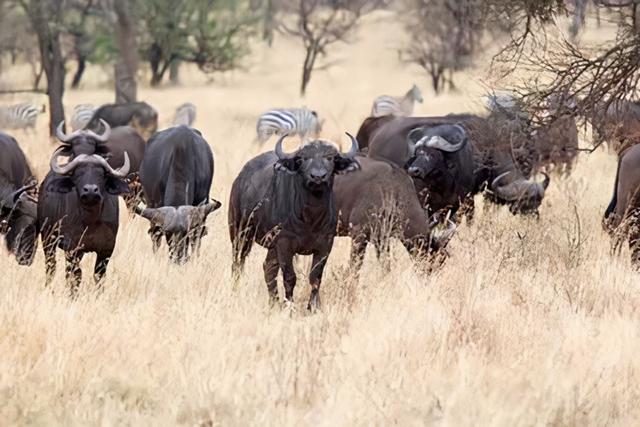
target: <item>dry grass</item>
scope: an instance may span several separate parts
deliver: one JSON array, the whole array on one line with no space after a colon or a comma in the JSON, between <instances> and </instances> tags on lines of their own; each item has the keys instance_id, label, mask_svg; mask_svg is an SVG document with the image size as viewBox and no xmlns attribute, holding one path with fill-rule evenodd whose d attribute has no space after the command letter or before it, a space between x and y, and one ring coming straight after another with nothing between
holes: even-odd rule
<instances>
[{"instance_id":1,"label":"dry grass","mask_svg":"<svg viewBox=\"0 0 640 427\"><path fill-rule=\"evenodd\" d=\"M634 425L640 418L639 276L630 268L625 251L620 259L609 255L609 238L601 231L600 218L611 192L615 160L601 152L582 159L571 179L552 182L539 222L512 216L505 209L482 211L472 226L461 226L451 245L452 257L440 272L427 278L416 272L401 245L394 245L391 273L379 268L370 249L358 284L346 281L349 240L337 239L321 290L325 309L313 316L304 311L309 290L300 271L296 313L270 310L261 266L265 251L256 247L239 286L230 285L230 249L224 208L211 217L202 257L183 267L168 265L166 252L153 257L145 220L123 216L115 254L110 265L104 295L95 295L89 273L94 256L84 259L85 278L78 301L66 298L62 266L51 290L44 289L44 262L40 252L32 269L19 268L3 250L0 262L0 424L41 425L452 425ZM226 203L231 183L243 163L259 150L253 145L255 117L267 107L307 104L327 118L326 137L337 137L345 130L355 131L375 95L381 92L402 94L414 81L426 88L427 82L415 68L398 65L393 48L399 36L388 37L372 19L353 44L335 52L344 62L327 73L317 73L304 102L296 96L301 49L290 41L279 40L273 50L259 49L247 71L226 75L209 84L194 74L193 84L178 88L142 91L141 97L156 106L167 121L178 104L192 100L199 109L198 125L215 149L217 162L212 195ZM436 98L427 95L417 114L436 114L477 109L478 81L472 80L461 93ZM41 126L39 135L19 138L42 179L52 149ZM67 95L69 111L75 103L111 101L111 91L89 87Z\"/></svg>"}]
</instances>

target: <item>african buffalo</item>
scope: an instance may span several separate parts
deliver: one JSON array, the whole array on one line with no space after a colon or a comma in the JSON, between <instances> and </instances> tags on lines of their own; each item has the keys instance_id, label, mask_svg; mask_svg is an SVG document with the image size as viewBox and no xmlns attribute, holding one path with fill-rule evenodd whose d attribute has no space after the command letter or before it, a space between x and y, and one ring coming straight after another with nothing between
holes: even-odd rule
<instances>
[{"instance_id":1,"label":"african buffalo","mask_svg":"<svg viewBox=\"0 0 640 427\"><path fill-rule=\"evenodd\" d=\"M139 180L139 173L145 149L145 142L135 129L129 126L112 127L108 141L104 144L105 152L105 156L109 164L115 168L124 163L124 157L125 151L129 159L130 165L129 174L126 179L130 191L123 196L128 209L132 212L141 199L142 189Z\"/></svg>"},{"instance_id":2,"label":"african buffalo","mask_svg":"<svg viewBox=\"0 0 640 427\"><path fill-rule=\"evenodd\" d=\"M334 175L354 171L360 167L354 157L359 148L356 139L351 136L351 148L348 153L342 154L328 141L316 140L307 144L290 154L283 153L282 145L285 135L277 141L274 151L261 154L248 162L242 169L232 186L229 207L229 228L233 249L233 267L235 278L241 272L254 241L269 250L263 266L265 279L272 303L277 300L277 273L282 269L285 291L285 303L291 304L296 280L293 261L294 254L313 255L313 266L310 274L311 294L307 309L316 309L320 306L319 289L324 268L332 248L337 222L333 191Z\"/></svg>"},{"instance_id":3,"label":"african buffalo","mask_svg":"<svg viewBox=\"0 0 640 427\"><path fill-rule=\"evenodd\" d=\"M99 135L87 130L65 135L62 130L64 123L60 123L55 136L64 144L54 152L50 162L51 169L41 184L37 212L37 228L42 238L46 262L47 284L51 281L55 273L56 265L55 253L57 248L62 249L65 253L67 263L66 276L72 295L76 294L82 275L79 263L86 252L95 252L97 256L94 271L94 279L100 289L108 264L114 249L118 228L118 195L128 192L127 183L122 179L127 176L129 169L129 159L125 152L123 165L115 170L100 153L104 152L104 144L109 140L110 126L104 123L105 132ZM68 163L60 165L57 159L63 155L69 158Z\"/></svg>"},{"instance_id":4,"label":"african buffalo","mask_svg":"<svg viewBox=\"0 0 640 427\"><path fill-rule=\"evenodd\" d=\"M17 262L21 265L31 265L37 247L36 218L37 203L25 192L35 186L36 182L25 156L15 139L9 135L0 132L0 230L6 234L5 239L7 250L15 255Z\"/></svg>"},{"instance_id":5,"label":"african buffalo","mask_svg":"<svg viewBox=\"0 0 640 427\"><path fill-rule=\"evenodd\" d=\"M527 148L528 136L519 132L520 128L509 121L493 116L485 117L463 114L439 117L407 118L401 117L387 122L371 133L368 156L372 158L388 160L401 167L406 167L411 154L408 142L410 133L416 129L424 130L436 127L457 125L463 128L468 137L473 157L473 167L469 165L466 151L461 151L462 158L458 160L450 159L449 164L455 167L447 169L456 173L449 173L448 179L449 187L445 185L440 187L443 191L429 196L432 204L431 209L437 210L449 206L445 203L436 203L439 199L449 203L456 200L465 202L462 207L471 208L470 199L464 196L477 194L488 188L491 192L491 201L509 205L513 213L532 213L537 211L549 181L545 179L545 186L526 178L532 169L532 164L527 164L530 154L518 155L521 146ZM470 173L473 177L473 183L469 186ZM457 209L461 204L453 204L453 210ZM370 126L375 126L375 122L370 122ZM514 142L519 143L516 148Z\"/></svg>"},{"instance_id":6,"label":"african buffalo","mask_svg":"<svg viewBox=\"0 0 640 427\"><path fill-rule=\"evenodd\" d=\"M358 272L361 267L367 244L373 242L379 254L385 250L389 237L399 238L411 255L418 259L424 259L433 252L443 249L452 234L452 228L446 234L435 237L429 220L417 197L412 180L403 169L385 161L381 161L359 155L357 159L361 169L346 176L339 176L335 179L334 190L338 219L337 236L350 236L352 240L351 253L351 266L354 272Z\"/></svg>"},{"instance_id":7,"label":"african buffalo","mask_svg":"<svg viewBox=\"0 0 640 427\"><path fill-rule=\"evenodd\" d=\"M200 132L185 125L181 125L156 133L147 144L140 172L140 178L147 206L138 213L151 222L149 233L152 239L154 252L159 248L163 233L169 246L170 260L180 264L189 260L190 256L189 250L199 251L201 240L206 233L205 223L208 215L220 207L220 203L214 200L209 203L209 195L214 173L214 161L212 151Z\"/></svg>"},{"instance_id":8,"label":"african buffalo","mask_svg":"<svg viewBox=\"0 0 640 427\"><path fill-rule=\"evenodd\" d=\"M532 137L538 158L536 168L557 172L562 175L568 175L573 168L579 152L579 142L578 131L575 116L571 111L576 106L575 101L571 98L564 100L559 96L551 96L548 108L546 112L550 117L547 124L538 129Z\"/></svg>"},{"instance_id":9,"label":"african buffalo","mask_svg":"<svg viewBox=\"0 0 640 427\"><path fill-rule=\"evenodd\" d=\"M621 154L619 158L612 198L605 212L603 224L608 232L616 235L616 246L621 242L623 238L627 238L632 254L632 262L640 268L640 145L635 145L630 147Z\"/></svg>"},{"instance_id":10,"label":"african buffalo","mask_svg":"<svg viewBox=\"0 0 640 427\"><path fill-rule=\"evenodd\" d=\"M150 138L152 134L156 132L158 125L158 113L153 107L144 102L131 102L133 103L111 104L106 104L98 108L93 115L86 128L95 131L99 131L101 119L108 123L111 127L126 126L132 126L146 141Z\"/></svg>"}]
</instances>

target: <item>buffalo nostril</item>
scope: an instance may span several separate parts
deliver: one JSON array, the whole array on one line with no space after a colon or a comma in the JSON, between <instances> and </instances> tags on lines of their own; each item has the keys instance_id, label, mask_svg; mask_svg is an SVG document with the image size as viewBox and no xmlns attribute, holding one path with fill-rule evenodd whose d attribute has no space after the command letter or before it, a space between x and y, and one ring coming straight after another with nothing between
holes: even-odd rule
<instances>
[{"instance_id":1,"label":"buffalo nostril","mask_svg":"<svg viewBox=\"0 0 640 427\"><path fill-rule=\"evenodd\" d=\"M416 176L420 174L420 172L419 168L415 167L411 167L408 169L408 173L412 176Z\"/></svg>"}]
</instances>

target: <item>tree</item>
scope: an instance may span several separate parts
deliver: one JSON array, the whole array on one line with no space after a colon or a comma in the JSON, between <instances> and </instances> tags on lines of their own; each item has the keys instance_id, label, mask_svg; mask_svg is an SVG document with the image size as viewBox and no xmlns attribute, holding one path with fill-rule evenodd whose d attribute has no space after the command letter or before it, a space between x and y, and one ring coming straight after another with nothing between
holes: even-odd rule
<instances>
[{"instance_id":1,"label":"tree","mask_svg":"<svg viewBox=\"0 0 640 427\"><path fill-rule=\"evenodd\" d=\"M111 7L113 12L112 17L114 24L114 35L115 43L118 53L114 68L115 72L115 103L122 103L135 102L137 99L137 74L139 58L138 53L135 16L133 7L133 1L125 0L113 0Z\"/></svg>"},{"instance_id":2,"label":"tree","mask_svg":"<svg viewBox=\"0 0 640 427\"><path fill-rule=\"evenodd\" d=\"M301 39L305 49L305 56L302 69L300 92L304 97L314 69L325 69L329 66L317 67L316 62L319 56L326 56L328 46L340 42L347 42L349 37L356 28L359 21L363 14L377 6L377 2L364 0L344 0L338 1L316 0L281 0L278 8L281 12L295 15L294 23L290 22L284 17L281 21L280 30L289 35Z\"/></svg>"},{"instance_id":3,"label":"tree","mask_svg":"<svg viewBox=\"0 0 640 427\"><path fill-rule=\"evenodd\" d=\"M246 42L248 33L254 21L252 14L247 7L247 3L230 0L191 0L178 2L171 0L148 0L140 3L144 34L143 51L149 62L152 73L151 85L155 86L161 83L167 71L178 62L186 62L195 63L204 72L228 71L239 66L239 61L248 50Z\"/></svg>"},{"instance_id":4,"label":"tree","mask_svg":"<svg viewBox=\"0 0 640 427\"><path fill-rule=\"evenodd\" d=\"M65 0L50 0L46 1L34 0L17 0L19 4L29 18L32 27L37 36L41 61L47 80L47 92L49 99L50 125L50 135L54 135L56 128L60 122L64 121L64 115L63 100L65 71L64 58L61 47L61 34L63 27L63 12L65 8Z\"/></svg>"},{"instance_id":5,"label":"tree","mask_svg":"<svg viewBox=\"0 0 640 427\"><path fill-rule=\"evenodd\" d=\"M450 89L454 89L453 72L471 66L473 56L478 49L483 34L485 17L482 0L409 0L406 8L403 12L405 19L405 26L411 38L409 46L401 50L401 56L405 61L417 64L425 70L431 78L431 84L436 94L440 93L448 83Z\"/></svg>"}]
</instances>

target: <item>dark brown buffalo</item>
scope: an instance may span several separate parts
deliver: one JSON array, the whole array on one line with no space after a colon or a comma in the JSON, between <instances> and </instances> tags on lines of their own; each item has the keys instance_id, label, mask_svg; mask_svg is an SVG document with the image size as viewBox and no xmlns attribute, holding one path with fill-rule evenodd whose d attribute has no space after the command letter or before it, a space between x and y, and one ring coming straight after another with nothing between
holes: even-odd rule
<instances>
[{"instance_id":1,"label":"dark brown buffalo","mask_svg":"<svg viewBox=\"0 0 640 427\"><path fill-rule=\"evenodd\" d=\"M133 127L127 126L119 126L121 127L112 128L108 140L104 145L105 151L105 156L108 162L113 168L117 168L124 163L124 154L127 153L130 165L129 174L126 179L130 191L124 195L125 202L129 211L134 211L135 207L142 199L142 189L139 179L139 174L145 150L145 142L139 134Z\"/></svg>"},{"instance_id":2,"label":"dark brown buffalo","mask_svg":"<svg viewBox=\"0 0 640 427\"><path fill-rule=\"evenodd\" d=\"M368 153L369 143L374 133L382 126L396 117L392 115L385 115L387 116L375 117L369 117L364 120L359 129L356 135L356 138L358 142L360 152Z\"/></svg>"},{"instance_id":3,"label":"dark brown buffalo","mask_svg":"<svg viewBox=\"0 0 640 427\"><path fill-rule=\"evenodd\" d=\"M281 146L286 135L278 140L274 151L261 154L248 162L242 169L232 186L229 207L229 230L233 248L234 276L238 276L250 251L254 241L268 249L264 267L265 280L272 302L277 300L277 272L282 269L285 291L285 302L293 302L293 292L297 280L292 260L295 254L313 255L313 266L309 276L311 291L308 308L315 309L320 306L319 291L323 271L332 247L337 225L335 204L333 192L334 175L356 170L359 166L354 157L359 148L356 141L351 135L352 145L349 153L341 154L332 144L318 139L303 146L293 153L285 155Z\"/></svg>"},{"instance_id":4,"label":"dark brown buffalo","mask_svg":"<svg viewBox=\"0 0 640 427\"><path fill-rule=\"evenodd\" d=\"M75 132L71 135L66 135L62 132L63 122L57 129L56 135L63 145L55 151L51 159L51 168L40 188L38 206L38 231L42 237L46 262L47 284L51 281L55 273L56 265L56 248L62 249L65 253L67 263L66 276L72 295L76 294L82 275L79 263L86 252L95 252L97 256L94 271L94 278L99 288L106 273L107 266L114 249L118 227L118 195L128 192L127 184L123 179L128 175L129 167L128 155L124 154L124 163L120 169L114 169L101 154L107 150L102 146L108 141L110 129L105 123L105 133L99 134L89 131ZM69 157L69 162L61 166L57 159L62 156Z\"/></svg>"},{"instance_id":5,"label":"dark brown buffalo","mask_svg":"<svg viewBox=\"0 0 640 427\"><path fill-rule=\"evenodd\" d=\"M415 129L426 129L446 125L460 125L468 135L473 157L472 167L466 161L454 163L458 178L449 178L449 187L443 185L444 191L430 196L434 201L437 197L444 200L463 200L466 194L477 194L487 189L493 202L508 205L513 213L536 213L544 195L548 182L548 178L541 184L527 178L534 166L529 152L524 152L531 144L528 136L523 132L520 124L494 115L486 117L464 114L439 117L396 118L384 124L371 134L368 155L373 158L388 160L401 167L405 167L410 158L409 134ZM469 191L469 178L471 174L473 182ZM442 208L447 206L438 206L434 204L433 208Z\"/></svg>"},{"instance_id":6,"label":"dark brown buffalo","mask_svg":"<svg viewBox=\"0 0 640 427\"><path fill-rule=\"evenodd\" d=\"M351 266L354 272L359 272L368 243L373 243L379 254L387 249L388 239L392 237L400 239L411 255L418 259L425 259L431 252L443 249L452 233L450 229L446 236L435 237L432 233L428 218L417 197L412 180L403 169L387 162L358 155L357 160L360 165L360 169L346 176L337 176L334 185L335 200L338 213L338 236L348 236L352 238L351 255Z\"/></svg>"},{"instance_id":7,"label":"dark brown buffalo","mask_svg":"<svg viewBox=\"0 0 640 427\"><path fill-rule=\"evenodd\" d=\"M97 109L88 124L86 128L96 131L100 131L100 120L104 120L113 128L121 126L132 126L146 141L156 132L158 125L158 113L153 107L144 102L131 102L133 103L111 104L105 104Z\"/></svg>"},{"instance_id":8,"label":"dark brown buffalo","mask_svg":"<svg viewBox=\"0 0 640 427\"><path fill-rule=\"evenodd\" d=\"M154 252L159 248L163 234L169 246L170 259L180 265L190 260L191 252L199 252L202 237L206 234L206 217L222 205L216 200L209 202L209 195L214 173L214 160L211 148L200 132L185 125L181 125L156 133L147 144L140 172L140 178L146 202L148 207L138 213L150 221L150 231Z\"/></svg>"},{"instance_id":9,"label":"dark brown buffalo","mask_svg":"<svg viewBox=\"0 0 640 427\"><path fill-rule=\"evenodd\" d=\"M15 138L7 134L0 132L0 232L5 233L5 241L7 250L15 255L17 262L21 265L31 265L37 246L36 221L36 202L25 192L37 184L26 159Z\"/></svg>"},{"instance_id":10,"label":"dark brown buffalo","mask_svg":"<svg viewBox=\"0 0 640 427\"><path fill-rule=\"evenodd\" d=\"M632 261L636 267L640 267L640 145L635 145L630 147L621 154L619 158L613 193L612 199L605 212L603 221L605 229L616 236L616 244L626 238L632 253Z\"/></svg>"}]
</instances>

